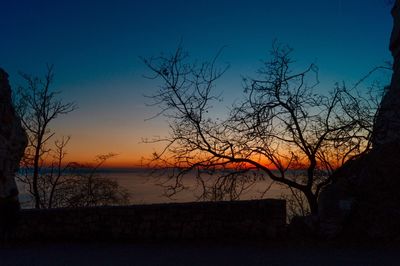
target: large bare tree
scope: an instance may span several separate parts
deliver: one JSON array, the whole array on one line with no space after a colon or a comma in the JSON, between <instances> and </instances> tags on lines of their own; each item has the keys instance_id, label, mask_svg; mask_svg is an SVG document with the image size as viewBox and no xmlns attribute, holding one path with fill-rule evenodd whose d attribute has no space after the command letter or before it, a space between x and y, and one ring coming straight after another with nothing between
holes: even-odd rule
<instances>
[{"instance_id":1,"label":"large bare tree","mask_svg":"<svg viewBox=\"0 0 400 266\"><path fill-rule=\"evenodd\" d=\"M192 63L182 48L178 48L172 55L142 59L154 75L148 77L160 81L158 92L150 96L152 104L160 107L160 114L168 118L170 131L169 136L148 141L165 142L164 150L154 154L153 162L160 166L169 168L169 194L173 194L185 188L183 176L195 170L198 182L203 189L202 197L208 199L218 191L220 196L215 199L224 199L224 195L228 195L227 199L234 199L249 184L264 176L299 193L294 193L304 197L312 214L318 213L318 196L324 186L331 182L332 172L348 160L366 151L370 146L370 135L376 108L371 94L362 95L354 88L347 88L345 84L336 84L329 93L318 93L316 89L319 84L317 66L312 64L299 71L295 71L290 48L274 43L269 60L265 61L256 78L244 78L245 92L241 102L232 106L227 118L217 118L212 113L212 106L220 104L220 98L215 93L215 83L226 71L227 67L218 68L216 64L219 54L209 62L201 63Z\"/></svg>"}]
</instances>

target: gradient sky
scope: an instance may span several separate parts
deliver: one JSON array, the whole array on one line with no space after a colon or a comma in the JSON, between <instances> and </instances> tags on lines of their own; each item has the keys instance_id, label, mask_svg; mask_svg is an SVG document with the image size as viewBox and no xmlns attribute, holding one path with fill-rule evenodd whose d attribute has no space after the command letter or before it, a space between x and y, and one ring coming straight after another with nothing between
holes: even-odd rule
<instances>
[{"instance_id":1,"label":"gradient sky","mask_svg":"<svg viewBox=\"0 0 400 266\"><path fill-rule=\"evenodd\" d=\"M218 83L218 90L223 93L224 103L215 110L218 114L242 95L241 76L253 75L260 66L260 60L265 59L274 39L288 44L296 50L294 56L300 66L315 62L320 68L321 89L329 90L337 80L353 84L373 67L391 59L388 48L391 25L390 7L382 0L308 0L300 1L206 0L202 1L178 0L115 0L111 1L89 0L50 1L40 0L0 0L1 6L0 27L1 31L0 52L0 64L10 75L11 84L14 88L22 83L17 71L40 75L44 74L46 62L55 65L55 79L54 88L63 92L62 97L67 101L75 101L80 108L69 115L57 119L51 126L59 135L71 135L72 139L68 148L69 160L91 161L95 155L110 152L120 154L109 163L118 166L131 166L140 164L141 157L147 157L157 146L140 143L141 138L167 134L167 127L163 118L144 121L158 111L154 108L146 107L144 94L150 94L158 84L143 78L143 74L149 73L140 60L139 56L147 57L174 50L181 39L193 58L206 59L211 57L223 46L227 46L220 61L231 65L230 69Z\"/></svg>"}]
</instances>

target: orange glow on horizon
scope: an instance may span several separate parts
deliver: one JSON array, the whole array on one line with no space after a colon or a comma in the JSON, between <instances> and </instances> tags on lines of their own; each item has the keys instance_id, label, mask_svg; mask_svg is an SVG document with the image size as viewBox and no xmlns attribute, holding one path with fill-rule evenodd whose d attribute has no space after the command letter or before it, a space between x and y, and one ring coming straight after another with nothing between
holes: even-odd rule
<instances>
[{"instance_id":1,"label":"orange glow on horizon","mask_svg":"<svg viewBox=\"0 0 400 266\"><path fill-rule=\"evenodd\" d=\"M109 159L100 167L105 168L154 168L167 166L172 167L175 163L169 165L155 164L150 163L152 155L155 151L160 151L163 147L163 143L144 144L140 142L140 139L130 138L132 133L119 130L117 136L106 134L99 129L100 134L96 136L83 134L82 131L73 135L65 150L67 154L64 160L64 164L75 162L85 165L96 165L96 156L113 153L117 155ZM264 158L254 156L253 160L271 170L277 170L277 167ZM305 158L301 158L297 163L297 166L293 165L292 169L306 169L308 164ZM284 168L289 162L286 161L289 156L283 153L281 160ZM245 168L249 167L254 168L254 165L247 163L242 163L240 167ZM52 163L52 159L49 155L46 161L47 166ZM233 163L225 168L235 168L235 164ZM340 165L332 162L335 168ZM328 157L334 158L332 155ZM183 163L181 166L184 167Z\"/></svg>"},{"instance_id":2,"label":"orange glow on horizon","mask_svg":"<svg viewBox=\"0 0 400 266\"><path fill-rule=\"evenodd\" d=\"M117 169L120 168L124 169L143 168L155 168L172 167L174 164L167 165L163 165L159 164L155 165L149 163L149 159L152 156L144 156L139 158L131 156L132 157L125 157L118 155L116 155L103 163L100 168L113 168ZM81 156L83 155L75 157L69 156L69 160L65 160L64 165L68 163L75 162L84 165L88 165L95 166L98 161L96 161L96 156ZM264 160L260 161L254 160L258 163L272 171L278 170L279 169L272 164ZM239 168L254 168L254 165L247 163L242 163ZM306 169L308 164L304 162L304 164L297 166L299 167L289 168L290 169ZM226 165L225 169L234 169L236 168L234 163ZM44 165L51 165L51 161L47 161ZM333 162L334 169L339 167ZM181 167L185 167L183 164Z\"/></svg>"}]
</instances>

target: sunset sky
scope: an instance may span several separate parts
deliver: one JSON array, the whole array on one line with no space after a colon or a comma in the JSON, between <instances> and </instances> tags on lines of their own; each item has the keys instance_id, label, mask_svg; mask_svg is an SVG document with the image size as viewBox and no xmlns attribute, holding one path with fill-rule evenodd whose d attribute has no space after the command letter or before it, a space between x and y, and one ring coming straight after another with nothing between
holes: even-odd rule
<instances>
[{"instance_id":1,"label":"sunset sky","mask_svg":"<svg viewBox=\"0 0 400 266\"><path fill-rule=\"evenodd\" d=\"M390 9L385 0L336 0L272 1L207 0L201 1L179 0L116 0L112 1L90 0L49 1L41 0L1 0L0 26L1 30L0 53L0 67L8 71L13 89L23 84L17 73L21 71L37 75L44 75L46 63L55 64L55 78L54 89L62 92L62 99L75 102L80 107L72 113L58 119L50 126L59 136L68 134L72 137L68 150L68 161L91 161L96 154L112 152L119 154L109 165L126 167L139 165L142 157L148 157L152 151L157 150L155 145L141 143L141 138L165 135L169 131L163 117L145 121L159 111L154 107L147 107L145 94L151 94L159 84L143 77L148 71L139 58L173 51L181 40L193 59L206 59L212 57L221 47L226 46L220 61L221 65L229 63L230 69L218 83L217 90L221 92L225 101L214 111L221 114L235 99L239 99L243 92L241 80L243 76L253 75L260 66L260 59L266 59L273 39L288 44L295 49L294 56L300 66L315 62L320 68L321 90L330 90L336 81L353 84L373 67L391 59L388 48L392 20L390 14Z\"/></svg>"}]
</instances>

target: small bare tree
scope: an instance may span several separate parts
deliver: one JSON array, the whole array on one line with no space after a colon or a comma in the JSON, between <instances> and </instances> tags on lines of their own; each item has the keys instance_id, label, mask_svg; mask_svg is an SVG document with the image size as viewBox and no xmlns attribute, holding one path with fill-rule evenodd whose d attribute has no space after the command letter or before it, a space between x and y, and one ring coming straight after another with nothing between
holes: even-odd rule
<instances>
[{"instance_id":1,"label":"small bare tree","mask_svg":"<svg viewBox=\"0 0 400 266\"><path fill-rule=\"evenodd\" d=\"M197 178L202 186L204 199L211 189L216 188L223 194L234 194L246 184L251 173L258 172L261 179L267 176L273 181L288 187L302 194L306 200L312 214L318 214L318 195L325 186L331 182L332 173L336 168L352 158L368 150L372 123L376 109L367 98L357 94L355 89L349 89L344 85L337 84L330 93L317 93L315 89L319 83L317 66L312 64L295 73L291 56L292 48L274 44L270 61L265 61L256 78L248 78L244 79L245 91L243 101L233 106L227 118L223 119L213 117L211 113L212 105L219 103L220 98L213 93L216 81L223 75L227 68L216 68L216 61L219 54L212 61L199 64L188 62L188 55L180 47L173 55L142 59L154 75L148 78L160 80L161 84L157 93L150 96L153 105L161 107L160 115L165 115L169 120L170 136L148 141L165 142L165 147L160 153L154 153L153 162L158 166L171 168L169 178L172 182L169 187L171 195L184 188L184 176L193 170L197 170ZM210 173L219 176L215 179L208 179ZM212 180L211 185L204 180Z\"/></svg>"},{"instance_id":2,"label":"small bare tree","mask_svg":"<svg viewBox=\"0 0 400 266\"><path fill-rule=\"evenodd\" d=\"M99 168L109 159L116 155L111 154L100 155L96 157L95 164L84 164L73 162L66 162L65 158L67 154L66 149L67 145L71 137L63 137L59 140L55 140L54 148L47 153L52 159L47 166L41 169L37 180L41 208L78 207L100 206L107 205L125 205L129 203L129 194L125 189L120 186L116 180L111 180L98 174ZM18 177L19 181L26 185L28 191L34 198L34 193L32 187L32 170L29 164L27 166L23 165L22 172Z\"/></svg>"},{"instance_id":3,"label":"small bare tree","mask_svg":"<svg viewBox=\"0 0 400 266\"><path fill-rule=\"evenodd\" d=\"M63 185L67 182L64 179L64 175L70 167L70 164L64 165L64 159L66 155L65 147L66 147L71 137L62 137L61 141L57 139L54 143L55 149L49 150L47 154L54 158L47 160L52 160L50 164L41 169L37 177L37 191L39 192L40 204L40 208L52 208L57 197L59 197L59 190L65 190ZM33 188L33 171L31 161L29 156L25 156L21 163L21 169L20 173L17 177L19 181L25 185L29 194L35 199L35 194Z\"/></svg>"},{"instance_id":4,"label":"small bare tree","mask_svg":"<svg viewBox=\"0 0 400 266\"><path fill-rule=\"evenodd\" d=\"M20 73L21 77L25 80L26 86L18 88L16 99L16 108L25 129L28 135L29 142L26 151L24 161L31 166L33 170L32 181L32 190L35 201L35 208L40 208L40 193L38 187L38 179L44 156L50 151L46 147L46 143L54 136L54 132L49 129L50 123L60 115L67 114L73 111L76 107L74 103L65 103L58 98L59 92L53 91L51 87L54 79L54 74L53 65L48 65L46 73L43 78L33 77L24 73Z\"/></svg>"},{"instance_id":5,"label":"small bare tree","mask_svg":"<svg viewBox=\"0 0 400 266\"><path fill-rule=\"evenodd\" d=\"M87 207L94 206L117 205L125 205L129 203L130 196L127 190L121 187L116 180L109 179L98 174L99 168L109 159L117 155L109 152L108 154L100 155L97 156L94 164L83 164L73 163L72 165L75 171L69 171L71 175L67 178L71 190L67 193L67 200L65 205L68 207ZM75 173L72 176L71 173L73 172Z\"/></svg>"}]
</instances>

